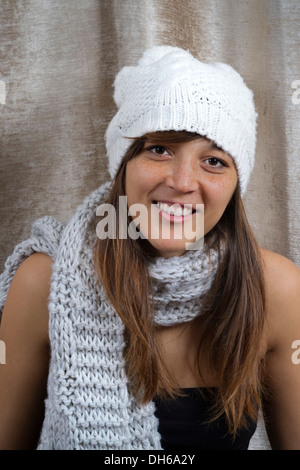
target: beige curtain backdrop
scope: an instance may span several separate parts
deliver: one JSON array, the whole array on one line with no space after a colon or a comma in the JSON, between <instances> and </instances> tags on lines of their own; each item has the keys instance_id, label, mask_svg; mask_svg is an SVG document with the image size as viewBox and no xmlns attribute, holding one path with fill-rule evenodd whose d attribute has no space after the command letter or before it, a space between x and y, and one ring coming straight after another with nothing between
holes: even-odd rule
<instances>
[{"instance_id":1,"label":"beige curtain backdrop","mask_svg":"<svg viewBox=\"0 0 300 470\"><path fill-rule=\"evenodd\" d=\"M38 217L49 214L65 222L83 198L108 178L104 141L105 128L115 111L112 85L115 74L122 66L135 63L145 48L152 45L167 44L187 48L201 60L228 62L240 72L255 94L259 120L256 164L245 199L248 216L260 242L267 248L285 255L300 265L299 241L300 229L300 0L6 0L0 0L0 111L1 115L0 180L1 187L0 228L0 272L7 256L16 244L29 234L31 223Z\"/></svg>"},{"instance_id":2,"label":"beige curtain backdrop","mask_svg":"<svg viewBox=\"0 0 300 470\"><path fill-rule=\"evenodd\" d=\"M37 218L48 214L66 222L82 199L108 178L104 141L104 132L115 111L112 95L114 76L122 66L135 63L145 48L153 45L166 44L187 48L201 60L228 62L240 72L254 92L259 116L256 165L244 200L250 221L259 240L263 246L288 257L300 266L299 240L300 232L300 0L18 0L0 0L0 111L1 115L0 180L1 195L0 218L0 272L6 258L16 244L28 236L32 222Z\"/></svg>"}]
</instances>

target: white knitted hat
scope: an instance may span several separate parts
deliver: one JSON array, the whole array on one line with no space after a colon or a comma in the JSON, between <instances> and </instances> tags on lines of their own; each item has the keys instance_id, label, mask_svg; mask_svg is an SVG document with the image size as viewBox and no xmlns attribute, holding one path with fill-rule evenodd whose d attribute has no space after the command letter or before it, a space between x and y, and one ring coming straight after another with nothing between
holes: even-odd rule
<instances>
[{"instance_id":1,"label":"white knitted hat","mask_svg":"<svg viewBox=\"0 0 300 470\"><path fill-rule=\"evenodd\" d=\"M256 139L256 114L252 91L248 89L242 78L231 66L221 63L209 64L201 62L192 56L189 52L179 48L168 46L155 46L145 51L137 66L123 67L116 77L114 98L119 110L108 126L106 133L106 144L109 161L109 170L111 177L115 175L122 159L131 142L127 137L139 137L149 132L172 130L184 130L197 133L210 139L234 158L238 172L241 191L242 195L247 186L254 163Z\"/></svg>"}]
</instances>

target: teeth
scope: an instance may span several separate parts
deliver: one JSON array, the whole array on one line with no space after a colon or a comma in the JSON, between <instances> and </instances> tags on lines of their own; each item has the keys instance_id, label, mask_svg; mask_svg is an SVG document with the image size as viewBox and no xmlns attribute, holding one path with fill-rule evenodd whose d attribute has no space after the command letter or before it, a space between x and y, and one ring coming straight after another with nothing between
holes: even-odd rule
<instances>
[{"instance_id":1,"label":"teeth","mask_svg":"<svg viewBox=\"0 0 300 470\"><path fill-rule=\"evenodd\" d=\"M182 208L179 204L169 205L167 203L163 203L158 201L156 204L160 210L170 215L181 216L186 216L192 214L192 208L188 208L186 207Z\"/></svg>"}]
</instances>

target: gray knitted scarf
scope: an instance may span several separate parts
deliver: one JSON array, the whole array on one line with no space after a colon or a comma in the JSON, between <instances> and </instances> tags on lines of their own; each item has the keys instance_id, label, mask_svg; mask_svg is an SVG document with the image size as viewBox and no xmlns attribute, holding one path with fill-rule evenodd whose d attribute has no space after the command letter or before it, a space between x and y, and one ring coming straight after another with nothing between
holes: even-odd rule
<instances>
[{"instance_id":1,"label":"gray knitted scarf","mask_svg":"<svg viewBox=\"0 0 300 470\"><path fill-rule=\"evenodd\" d=\"M204 247L197 251L188 251L182 256L176 256L168 259L162 258L157 258L155 262L149 266L149 270L154 292L154 320L156 324L168 326L189 321L195 318L201 312L201 298L209 289L215 276L218 260L217 253L211 249L209 258L205 251Z\"/></svg>"},{"instance_id":2,"label":"gray knitted scarf","mask_svg":"<svg viewBox=\"0 0 300 470\"><path fill-rule=\"evenodd\" d=\"M4 273L0 276L0 309L3 305L11 280L17 268L24 259L35 251L47 252L54 260L49 303L49 333L51 348L51 355L48 382L48 394L45 405L45 417L38 449L161 449L158 421L154 414L155 406L153 401L143 407L132 394L126 373L123 355L124 344L124 325L112 307L95 273L93 259L96 236L96 208L108 189L108 183L91 194L79 208L65 228L51 217L40 218L33 226L31 237L16 247L15 251L7 261ZM208 290L215 275L217 264L217 253L211 253L209 259L203 250L186 252L183 256L166 259L159 258L148 267L153 284L155 309L155 323L162 325L172 325L192 320L201 310L201 298Z\"/></svg>"}]
</instances>

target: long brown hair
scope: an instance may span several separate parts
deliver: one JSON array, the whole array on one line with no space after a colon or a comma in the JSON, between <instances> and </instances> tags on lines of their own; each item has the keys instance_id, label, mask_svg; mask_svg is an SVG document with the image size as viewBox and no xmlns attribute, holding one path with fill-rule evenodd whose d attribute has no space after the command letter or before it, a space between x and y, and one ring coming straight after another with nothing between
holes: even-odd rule
<instances>
[{"instance_id":1,"label":"long brown hair","mask_svg":"<svg viewBox=\"0 0 300 470\"><path fill-rule=\"evenodd\" d=\"M246 424L248 417L255 419L261 404L261 395L263 384L261 349L263 338L265 314L265 292L262 266L259 248L246 217L238 186L221 219L206 238L205 243L208 250L213 243L222 246L222 253L214 282L205 299L200 317L194 321L199 330L198 362L197 368L201 376L201 358L205 356L216 373L218 380L218 389L215 411L213 419L222 414L226 416L230 432L235 435L239 427ZM149 259L158 254L146 239L117 238L96 240L95 263L97 272L110 301L124 323L126 335L126 346L124 350L128 376L134 392L140 397L142 403L148 403L156 394L173 396L180 392L174 380L164 365L157 339L156 331L153 321L153 307L151 299L151 283L147 266ZM118 219L119 196L125 196L125 178L127 162L139 154L147 137L160 144L189 141L200 136L192 133L169 131L150 134L134 141L125 155L115 176L107 202L115 206Z\"/></svg>"}]
</instances>

